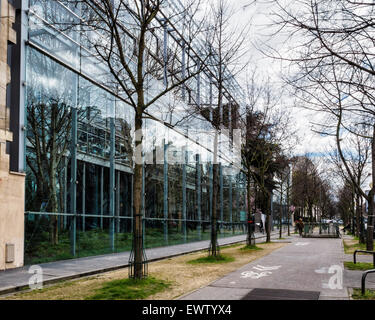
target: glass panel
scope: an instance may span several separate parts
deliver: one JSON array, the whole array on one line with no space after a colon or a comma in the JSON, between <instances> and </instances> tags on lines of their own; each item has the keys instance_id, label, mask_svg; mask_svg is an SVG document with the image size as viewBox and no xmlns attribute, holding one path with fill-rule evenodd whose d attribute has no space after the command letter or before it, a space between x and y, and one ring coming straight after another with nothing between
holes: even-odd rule
<instances>
[{"instance_id":1,"label":"glass panel","mask_svg":"<svg viewBox=\"0 0 375 320\"><path fill-rule=\"evenodd\" d=\"M160 220L146 219L145 220L144 224L145 228L145 242L144 244L145 248L149 248L156 247L165 246L166 244L164 236L164 222Z\"/></svg>"},{"instance_id":2,"label":"glass panel","mask_svg":"<svg viewBox=\"0 0 375 320\"><path fill-rule=\"evenodd\" d=\"M27 99L26 106L27 121L26 144L26 197L25 201L26 211L41 212L68 212L69 153L71 125L71 107L75 106L77 77L73 73L34 50L29 48L27 56L27 84L26 95ZM68 226L67 219L52 215L37 221L41 222L34 232L38 232L43 224L45 230L40 231L44 234L38 237L40 246L56 245L64 241ZM33 234L29 234L34 229L26 227L25 239L33 238Z\"/></svg>"},{"instance_id":3,"label":"glass panel","mask_svg":"<svg viewBox=\"0 0 375 320\"><path fill-rule=\"evenodd\" d=\"M25 217L25 244L24 265L30 265L72 258L70 251L69 233L67 228L63 228L64 218L60 216L54 215L27 214ZM55 220L59 221L59 240L57 244L51 244L51 230L50 226L52 221Z\"/></svg>"}]
</instances>

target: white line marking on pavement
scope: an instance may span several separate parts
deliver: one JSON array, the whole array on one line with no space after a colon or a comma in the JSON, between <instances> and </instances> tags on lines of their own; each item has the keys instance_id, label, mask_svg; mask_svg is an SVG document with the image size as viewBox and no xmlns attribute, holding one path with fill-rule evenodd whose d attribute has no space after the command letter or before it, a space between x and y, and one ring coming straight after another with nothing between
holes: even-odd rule
<instances>
[{"instance_id":1,"label":"white line marking on pavement","mask_svg":"<svg viewBox=\"0 0 375 320\"><path fill-rule=\"evenodd\" d=\"M256 279L260 279L260 278L272 275L271 269L272 270L277 270L282 267L280 266L273 266L267 267L259 265L256 266L252 268L259 271L262 271L258 273L253 271L246 271L241 273L241 278L247 278Z\"/></svg>"},{"instance_id":2,"label":"white line marking on pavement","mask_svg":"<svg viewBox=\"0 0 375 320\"><path fill-rule=\"evenodd\" d=\"M321 274L325 274L328 273L328 268L326 267L322 267L322 268L315 270L315 273Z\"/></svg>"},{"instance_id":3,"label":"white line marking on pavement","mask_svg":"<svg viewBox=\"0 0 375 320\"><path fill-rule=\"evenodd\" d=\"M245 278L258 279L263 277L268 276L272 274L272 272L268 271L263 272L259 273L257 273L253 271L246 271L241 273L241 278Z\"/></svg>"},{"instance_id":4,"label":"white line marking on pavement","mask_svg":"<svg viewBox=\"0 0 375 320\"><path fill-rule=\"evenodd\" d=\"M280 266L276 266L266 267L259 265L255 266L257 267L252 267L255 269L261 271L265 271L276 270L282 267Z\"/></svg>"}]
</instances>

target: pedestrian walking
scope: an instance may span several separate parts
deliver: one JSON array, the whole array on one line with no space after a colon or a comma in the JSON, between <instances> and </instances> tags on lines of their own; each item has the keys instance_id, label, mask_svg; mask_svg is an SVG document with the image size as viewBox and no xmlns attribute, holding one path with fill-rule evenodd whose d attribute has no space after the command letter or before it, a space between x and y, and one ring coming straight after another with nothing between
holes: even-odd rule
<instances>
[{"instance_id":1,"label":"pedestrian walking","mask_svg":"<svg viewBox=\"0 0 375 320\"><path fill-rule=\"evenodd\" d=\"M302 236L303 231L304 227L304 224L302 218L300 218L297 222L296 221L297 227L299 231L299 235Z\"/></svg>"},{"instance_id":2,"label":"pedestrian walking","mask_svg":"<svg viewBox=\"0 0 375 320\"><path fill-rule=\"evenodd\" d=\"M263 235L264 233L264 229L263 222L261 219L259 224L260 230L260 231Z\"/></svg>"}]
</instances>

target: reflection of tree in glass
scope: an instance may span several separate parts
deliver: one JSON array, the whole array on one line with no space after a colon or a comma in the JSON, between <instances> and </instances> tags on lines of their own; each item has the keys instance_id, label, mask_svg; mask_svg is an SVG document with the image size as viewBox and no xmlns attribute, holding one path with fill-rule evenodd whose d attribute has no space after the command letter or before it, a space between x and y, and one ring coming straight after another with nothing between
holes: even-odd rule
<instances>
[{"instance_id":1,"label":"reflection of tree in glass","mask_svg":"<svg viewBox=\"0 0 375 320\"><path fill-rule=\"evenodd\" d=\"M40 210L55 213L62 209L63 204L59 200L58 193L62 193L62 187L59 182L63 173L63 166L62 161L66 155L70 142L69 134L71 129L71 101L69 101L73 94L73 87L65 86L60 86L58 82L71 83L71 74L63 71L61 66L59 66L47 58L30 51L30 63L32 70L28 84L27 105L27 146L30 151L26 158L27 164L33 175L36 188L34 196L30 200L28 204L36 211ZM58 220L57 216L51 216L50 221L50 237L51 243L58 244Z\"/></svg>"},{"instance_id":2,"label":"reflection of tree in glass","mask_svg":"<svg viewBox=\"0 0 375 320\"><path fill-rule=\"evenodd\" d=\"M116 119L117 122L120 130L116 130L117 135L120 135L120 141L119 139L120 149L120 155L126 155L126 159L125 159L128 165L133 166L132 160L133 158L133 142L131 133L132 131L131 124L124 119L119 118L121 119Z\"/></svg>"}]
</instances>

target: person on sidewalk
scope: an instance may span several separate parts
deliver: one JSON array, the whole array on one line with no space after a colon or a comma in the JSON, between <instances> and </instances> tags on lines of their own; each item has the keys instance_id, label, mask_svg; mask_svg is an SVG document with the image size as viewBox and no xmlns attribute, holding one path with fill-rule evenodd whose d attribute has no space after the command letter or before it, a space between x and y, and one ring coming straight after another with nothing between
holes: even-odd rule
<instances>
[{"instance_id":1,"label":"person on sidewalk","mask_svg":"<svg viewBox=\"0 0 375 320\"><path fill-rule=\"evenodd\" d=\"M302 218L300 218L296 223L299 231L299 235L302 236L304 226Z\"/></svg>"},{"instance_id":2,"label":"person on sidewalk","mask_svg":"<svg viewBox=\"0 0 375 320\"><path fill-rule=\"evenodd\" d=\"M259 224L260 230L260 231L263 235L264 233L264 229L263 222L261 219Z\"/></svg>"}]
</instances>

